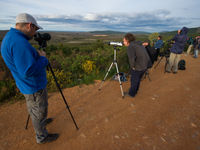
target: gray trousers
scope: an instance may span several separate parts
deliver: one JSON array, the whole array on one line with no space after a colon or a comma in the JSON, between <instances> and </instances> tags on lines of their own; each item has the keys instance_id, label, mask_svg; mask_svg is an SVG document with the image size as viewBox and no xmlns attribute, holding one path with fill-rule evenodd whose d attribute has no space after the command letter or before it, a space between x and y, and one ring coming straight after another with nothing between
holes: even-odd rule
<instances>
[{"instance_id":1,"label":"gray trousers","mask_svg":"<svg viewBox=\"0 0 200 150\"><path fill-rule=\"evenodd\" d=\"M173 72L177 72L178 70L178 63L180 59L181 55L181 54L170 53L169 61L166 68L166 71L171 72L171 69Z\"/></svg>"},{"instance_id":2,"label":"gray trousers","mask_svg":"<svg viewBox=\"0 0 200 150\"><path fill-rule=\"evenodd\" d=\"M33 94L24 94L26 101L28 111L32 120L32 122L36 135L36 139L37 143L39 143L47 137L48 133L46 129L46 125L45 122L47 117L48 105L47 89L46 88L44 89L39 91Z\"/></svg>"},{"instance_id":3,"label":"gray trousers","mask_svg":"<svg viewBox=\"0 0 200 150\"><path fill-rule=\"evenodd\" d=\"M192 49L193 49L194 46L193 45L189 45L187 51L188 56L190 54Z\"/></svg>"}]
</instances>

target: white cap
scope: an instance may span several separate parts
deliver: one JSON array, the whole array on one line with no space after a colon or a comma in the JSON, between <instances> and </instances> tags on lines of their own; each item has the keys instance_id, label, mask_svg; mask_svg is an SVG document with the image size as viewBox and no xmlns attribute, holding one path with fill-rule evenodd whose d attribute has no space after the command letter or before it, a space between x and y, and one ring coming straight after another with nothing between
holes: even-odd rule
<instances>
[{"instance_id":1,"label":"white cap","mask_svg":"<svg viewBox=\"0 0 200 150\"><path fill-rule=\"evenodd\" d=\"M29 14L25 13L20 13L22 14L18 14L18 16L16 18L16 23L32 23L33 24L40 29L44 29L42 27L38 25L34 17Z\"/></svg>"}]
</instances>

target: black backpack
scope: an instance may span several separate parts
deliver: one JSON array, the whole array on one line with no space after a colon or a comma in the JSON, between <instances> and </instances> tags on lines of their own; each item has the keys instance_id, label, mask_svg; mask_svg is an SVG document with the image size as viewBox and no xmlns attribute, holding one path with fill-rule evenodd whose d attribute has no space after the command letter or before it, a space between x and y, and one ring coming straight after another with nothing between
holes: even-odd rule
<instances>
[{"instance_id":1,"label":"black backpack","mask_svg":"<svg viewBox=\"0 0 200 150\"><path fill-rule=\"evenodd\" d=\"M148 46L145 47L148 54L150 58L152 65L153 65L156 59L156 52L155 48L148 45Z\"/></svg>"},{"instance_id":2,"label":"black backpack","mask_svg":"<svg viewBox=\"0 0 200 150\"><path fill-rule=\"evenodd\" d=\"M185 59L184 61L183 59L179 61L178 65L178 69L181 70L185 70L187 68L185 67L186 65Z\"/></svg>"}]
</instances>

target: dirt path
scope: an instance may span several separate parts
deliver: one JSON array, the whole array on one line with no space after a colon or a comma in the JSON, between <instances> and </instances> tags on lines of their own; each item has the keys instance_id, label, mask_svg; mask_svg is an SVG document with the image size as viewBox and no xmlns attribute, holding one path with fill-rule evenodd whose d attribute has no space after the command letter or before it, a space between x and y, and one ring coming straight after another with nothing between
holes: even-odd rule
<instances>
[{"instance_id":1,"label":"dirt path","mask_svg":"<svg viewBox=\"0 0 200 150\"><path fill-rule=\"evenodd\" d=\"M182 56L186 61L187 70L183 71L179 71L178 74L172 74L164 73L163 69L165 60L163 60L156 69L152 69L150 73L151 82L147 79L142 81L138 95L133 99L128 97L122 99L118 81L106 81L103 86L101 91L98 91L100 80L94 84L87 86L76 87L63 90L65 96L76 121L80 129L77 131L59 93L49 93L49 117L53 117L54 121L47 127L49 132L54 133L60 133L60 138L56 141L48 144L40 145L36 144L34 134L33 128L30 121L28 130L24 130L27 117L26 105L25 101L18 102L14 104L6 104L0 107L0 150L200 150L200 93L199 89L200 85L200 59L195 59L190 56ZM130 85L129 81L122 84L124 91L127 91Z\"/></svg>"}]
</instances>

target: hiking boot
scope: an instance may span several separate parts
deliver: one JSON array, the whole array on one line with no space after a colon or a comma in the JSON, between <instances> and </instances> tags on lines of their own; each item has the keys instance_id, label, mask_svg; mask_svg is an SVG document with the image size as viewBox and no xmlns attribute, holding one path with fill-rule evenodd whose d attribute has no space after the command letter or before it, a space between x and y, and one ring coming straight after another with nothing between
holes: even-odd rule
<instances>
[{"instance_id":1,"label":"hiking boot","mask_svg":"<svg viewBox=\"0 0 200 150\"><path fill-rule=\"evenodd\" d=\"M60 135L56 133L54 134L48 134L46 138L37 144L43 144L51 142L56 140L59 136Z\"/></svg>"},{"instance_id":2,"label":"hiking boot","mask_svg":"<svg viewBox=\"0 0 200 150\"><path fill-rule=\"evenodd\" d=\"M164 72L170 73L171 73L171 72L167 70Z\"/></svg>"},{"instance_id":3,"label":"hiking boot","mask_svg":"<svg viewBox=\"0 0 200 150\"><path fill-rule=\"evenodd\" d=\"M53 118L47 118L45 122L46 125L51 123L53 120Z\"/></svg>"}]
</instances>

